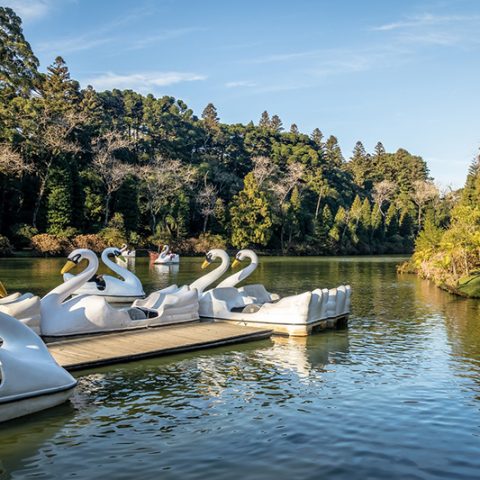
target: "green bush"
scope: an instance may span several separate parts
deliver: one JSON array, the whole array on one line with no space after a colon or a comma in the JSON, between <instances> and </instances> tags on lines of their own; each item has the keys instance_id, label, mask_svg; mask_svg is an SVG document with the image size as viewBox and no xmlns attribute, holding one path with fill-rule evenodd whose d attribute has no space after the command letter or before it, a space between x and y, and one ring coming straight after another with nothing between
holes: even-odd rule
<instances>
[{"instance_id":1,"label":"green bush","mask_svg":"<svg viewBox=\"0 0 480 480\"><path fill-rule=\"evenodd\" d=\"M12 246L8 238L2 235L0 235L0 256L8 256L12 254Z\"/></svg>"},{"instance_id":2,"label":"green bush","mask_svg":"<svg viewBox=\"0 0 480 480\"><path fill-rule=\"evenodd\" d=\"M11 232L12 236L11 236L13 244L19 249L26 248L30 247L32 237L38 234L38 230L34 227L24 223L19 224L12 225Z\"/></svg>"}]
</instances>

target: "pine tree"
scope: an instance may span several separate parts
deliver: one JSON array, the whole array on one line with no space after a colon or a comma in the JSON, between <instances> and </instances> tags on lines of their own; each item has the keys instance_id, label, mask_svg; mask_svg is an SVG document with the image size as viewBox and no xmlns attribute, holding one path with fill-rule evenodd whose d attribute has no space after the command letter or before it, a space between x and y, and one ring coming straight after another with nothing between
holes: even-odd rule
<instances>
[{"instance_id":1,"label":"pine tree","mask_svg":"<svg viewBox=\"0 0 480 480\"><path fill-rule=\"evenodd\" d=\"M371 220L372 237L378 240L382 241L384 237L384 233L383 216L377 204L376 203L372 209Z\"/></svg>"},{"instance_id":2,"label":"pine tree","mask_svg":"<svg viewBox=\"0 0 480 480\"><path fill-rule=\"evenodd\" d=\"M250 245L266 246L270 239L272 232L272 221L269 204L266 195L259 188L257 182L253 173L248 173L244 180L244 189L237 195L233 198L232 205L230 209L231 223L231 242L233 246L240 248L244 248Z\"/></svg>"},{"instance_id":3,"label":"pine tree","mask_svg":"<svg viewBox=\"0 0 480 480\"><path fill-rule=\"evenodd\" d=\"M258 126L261 128L269 129L271 126L270 116L269 115L267 111L263 111L265 112L262 112L260 120Z\"/></svg>"},{"instance_id":4,"label":"pine tree","mask_svg":"<svg viewBox=\"0 0 480 480\"><path fill-rule=\"evenodd\" d=\"M48 187L47 206L47 216L48 232L55 235L61 235L67 228L71 226L73 208L72 207L71 186L70 177L65 169L56 168L51 174Z\"/></svg>"},{"instance_id":5,"label":"pine tree","mask_svg":"<svg viewBox=\"0 0 480 480\"><path fill-rule=\"evenodd\" d=\"M290 132L291 134L298 135L300 133L298 127L295 123L293 123L290 128Z\"/></svg>"},{"instance_id":6,"label":"pine tree","mask_svg":"<svg viewBox=\"0 0 480 480\"><path fill-rule=\"evenodd\" d=\"M372 217L371 206L368 198L365 198L362 204L360 217L359 224L359 233L360 239L365 245L370 245L372 239L371 236L371 223Z\"/></svg>"},{"instance_id":7,"label":"pine tree","mask_svg":"<svg viewBox=\"0 0 480 480\"><path fill-rule=\"evenodd\" d=\"M325 145L325 153L326 159L329 165L339 167L344 163L344 159L339 145L336 137L332 135L328 139Z\"/></svg>"},{"instance_id":8,"label":"pine tree","mask_svg":"<svg viewBox=\"0 0 480 480\"><path fill-rule=\"evenodd\" d=\"M279 116L277 115L273 115L270 122L270 127L272 131L276 133L280 133L283 129L283 125L281 120Z\"/></svg>"},{"instance_id":9,"label":"pine tree","mask_svg":"<svg viewBox=\"0 0 480 480\"><path fill-rule=\"evenodd\" d=\"M323 148L324 145L323 140L323 134L319 128L315 128L312 133L311 136L312 141L318 146L318 147Z\"/></svg>"},{"instance_id":10,"label":"pine tree","mask_svg":"<svg viewBox=\"0 0 480 480\"><path fill-rule=\"evenodd\" d=\"M461 200L464 205L473 206L477 206L480 202L480 154L472 163L469 168L467 177L465 185L462 192Z\"/></svg>"},{"instance_id":11,"label":"pine tree","mask_svg":"<svg viewBox=\"0 0 480 480\"><path fill-rule=\"evenodd\" d=\"M385 218L386 236L390 238L398 234L398 212L396 206L392 202L387 211Z\"/></svg>"},{"instance_id":12,"label":"pine tree","mask_svg":"<svg viewBox=\"0 0 480 480\"><path fill-rule=\"evenodd\" d=\"M207 129L212 130L217 130L219 126L219 119L216 107L210 102L204 109L201 116Z\"/></svg>"},{"instance_id":13,"label":"pine tree","mask_svg":"<svg viewBox=\"0 0 480 480\"><path fill-rule=\"evenodd\" d=\"M357 244L360 240L360 238L358 234L359 226L360 221L362 213L362 202L358 194L355 198L350 208L348 219L348 227L353 244Z\"/></svg>"},{"instance_id":14,"label":"pine tree","mask_svg":"<svg viewBox=\"0 0 480 480\"><path fill-rule=\"evenodd\" d=\"M22 21L11 8L5 7L0 7L0 97L12 96L16 94L27 97L37 81L39 77L38 68L40 63L33 53L29 44L24 37L22 27Z\"/></svg>"},{"instance_id":15,"label":"pine tree","mask_svg":"<svg viewBox=\"0 0 480 480\"><path fill-rule=\"evenodd\" d=\"M58 56L53 63L47 67L48 72L45 80L42 85L41 95L44 100L44 107L48 112L63 113L70 111L80 103L81 99L79 83L71 79L69 70L65 62L62 57Z\"/></svg>"}]
</instances>

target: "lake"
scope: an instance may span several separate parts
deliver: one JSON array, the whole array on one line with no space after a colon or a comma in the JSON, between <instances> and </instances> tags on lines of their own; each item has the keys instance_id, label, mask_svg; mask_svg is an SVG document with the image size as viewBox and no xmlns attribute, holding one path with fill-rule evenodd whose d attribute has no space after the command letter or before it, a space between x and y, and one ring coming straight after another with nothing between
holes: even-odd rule
<instances>
[{"instance_id":1,"label":"lake","mask_svg":"<svg viewBox=\"0 0 480 480\"><path fill-rule=\"evenodd\" d=\"M0 426L0 479L105 478L124 479L244 479L377 479L480 478L480 302L457 298L416 277L395 274L400 257L362 257L316 258L264 258L250 281L264 283L270 291L287 294L349 282L352 286L352 312L348 329L324 332L307 338L282 338L149 360L76 373L80 385L69 404ZM59 282L62 259L22 259L0 259L0 278L12 292L18 289L43 294ZM200 274L201 258L183 259L180 266L149 268L147 259L139 258L134 266L147 292L175 283L189 283Z\"/></svg>"}]
</instances>

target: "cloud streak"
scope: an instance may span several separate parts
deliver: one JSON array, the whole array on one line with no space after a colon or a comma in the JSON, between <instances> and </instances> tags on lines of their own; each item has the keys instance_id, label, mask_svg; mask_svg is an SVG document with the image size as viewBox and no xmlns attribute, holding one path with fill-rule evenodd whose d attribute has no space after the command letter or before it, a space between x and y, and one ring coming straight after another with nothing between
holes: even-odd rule
<instances>
[{"instance_id":1,"label":"cloud streak","mask_svg":"<svg viewBox=\"0 0 480 480\"><path fill-rule=\"evenodd\" d=\"M224 84L228 88L251 88L256 86L256 83L249 81L244 80L241 80L237 81L231 81Z\"/></svg>"},{"instance_id":2,"label":"cloud streak","mask_svg":"<svg viewBox=\"0 0 480 480\"><path fill-rule=\"evenodd\" d=\"M416 16L409 17L405 20L384 24L371 29L377 31L390 31L426 27L431 26L442 25L477 22L480 20L480 16L476 15L471 16L459 15L444 15L425 14Z\"/></svg>"},{"instance_id":3,"label":"cloud streak","mask_svg":"<svg viewBox=\"0 0 480 480\"><path fill-rule=\"evenodd\" d=\"M52 0L5 0L2 2L4 6L12 8L15 12L18 15L25 21L30 21L39 19L45 16L51 9L53 5Z\"/></svg>"},{"instance_id":4,"label":"cloud streak","mask_svg":"<svg viewBox=\"0 0 480 480\"><path fill-rule=\"evenodd\" d=\"M201 74L185 72L174 72L150 72L130 74L118 74L111 72L104 73L96 77L91 78L81 83L90 84L98 90L110 90L115 88L122 89L134 89L146 94L159 87L163 87L186 82L201 81L206 80L206 76Z\"/></svg>"}]
</instances>

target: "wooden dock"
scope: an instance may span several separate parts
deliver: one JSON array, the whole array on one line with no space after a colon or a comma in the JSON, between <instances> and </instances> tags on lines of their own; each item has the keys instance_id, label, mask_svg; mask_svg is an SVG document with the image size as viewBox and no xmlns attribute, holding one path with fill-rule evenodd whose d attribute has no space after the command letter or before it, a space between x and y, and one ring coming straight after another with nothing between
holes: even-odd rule
<instances>
[{"instance_id":1,"label":"wooden dock","mask_svg":"<svg viewBox=\"0 0 480 480\"><path fill-rule=\"evenodd\" d=\"M201 322L169 327L159 327L116 333L112 333L52 342L47 344L51 353L57 362L68 370L78 370L110 364L127 362L144 358L173 354L269 338L272 334L272 330L233 325L225 323L209 322Z\"/></svg>"}]
</instances>

